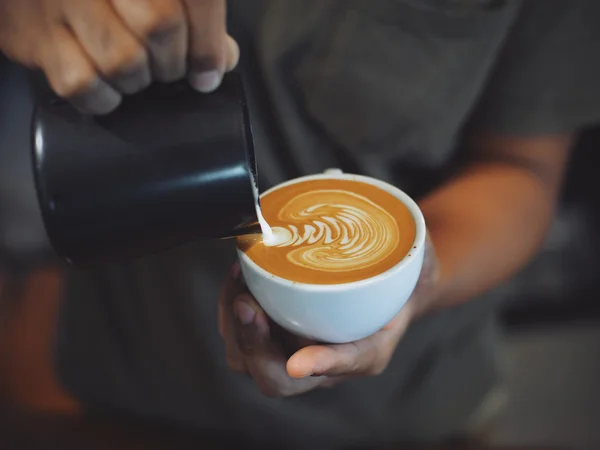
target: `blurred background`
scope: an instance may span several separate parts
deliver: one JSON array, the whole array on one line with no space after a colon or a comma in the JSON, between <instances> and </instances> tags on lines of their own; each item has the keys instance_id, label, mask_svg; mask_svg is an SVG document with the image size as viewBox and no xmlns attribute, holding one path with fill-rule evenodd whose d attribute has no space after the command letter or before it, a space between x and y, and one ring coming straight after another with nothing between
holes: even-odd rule
<instances>
[{"instance_id":1,"label":"blurred background","mask_svg":"<svg viewBox=\"0 0 600 450\"><path fill-rule=\"evenodd\" d=\"M539 255L525 270L500 290L504 300L502 319L509 336L508 358L510 365L504 411L491 433L498 448L541 448L545 445L576 449L600 449L600 281L598 277L600 262L600 192L597 172L600 165L600 128L590 128L580 139L572 161L556 219ZM100 423L69 425L68 418L77 418L78 406L58 385L52 370L52 342L61 288L60 269L47 246L36 203L30 167L29 130L33 99L25 71L12 65L0 56L0 215L0 412L0 436L24 439L18 448L54 448L60 442L76 442L81 436L87 442L110 442L113 449L119 441L126 448L188 448L169 433L163 440L170 446L162 447L156 432L133 426L124 432L116 425ZM256 138L277 141L277 130L268 129L270 112L259 72L251 65L246 65L247 76L250 81L253 115L264 127L258 130ZM242 50L246 58L253 52L251 44ZM254 9L246 12L247 20L254 13ZM238 32L248 32L242 24Z\"/></svg>"}]
</instances>

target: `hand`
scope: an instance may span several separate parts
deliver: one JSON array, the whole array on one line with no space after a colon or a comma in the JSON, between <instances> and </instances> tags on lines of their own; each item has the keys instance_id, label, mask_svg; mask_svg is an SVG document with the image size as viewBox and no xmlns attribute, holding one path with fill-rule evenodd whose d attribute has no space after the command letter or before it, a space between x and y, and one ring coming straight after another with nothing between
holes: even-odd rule
<instances>
[{"instance_id":1,"label":"hand","mask_svg":"<svg viewBox=\"0 0 600 450\"><path fill-rule=\"evenodd\" d=\"M0 51L21 64L44 71L51 86L58 95L69 100L82 111L97 114L107 113L118 107L123 95L135 93L145 88L154 80L165 82L175 81L186 76L193 87L202 92L208 92L217 88L224 73L234 68L239 58L239 47L226 31L226 0L2 0L0 4Z\"/></svg>"},{"instance_id":2,"label":"hand","mask_svg":"<svg viewBox=\"0 0 600 450\"><path fill-rule=\"evenodd\" d=\"M225 341L228 364L232 370L250 375L264 394L271 397L290 396L299 394L321 387L330 387L349 378L378 375L385 370L402 336L413 319L425 310L424 299L429 298L437 278L437 264L432 245L428 239L423 269L419 282L411 299L392 321L375 334L359 341L338 345L322 345L297 338L286 332L269 320L259 305L246 290L240 272L239 264L234 264L219 300L219 330Z\"/></svg>"}]
</instances>

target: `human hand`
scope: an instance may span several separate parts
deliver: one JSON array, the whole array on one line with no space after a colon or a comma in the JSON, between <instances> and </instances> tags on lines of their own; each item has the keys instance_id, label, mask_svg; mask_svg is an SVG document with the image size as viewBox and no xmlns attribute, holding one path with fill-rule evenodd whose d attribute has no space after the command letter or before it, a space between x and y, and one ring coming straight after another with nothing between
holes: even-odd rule
<instances>
[{"instance_id":1,"label":"human hand","mask_svg":"<svg viewBox=\"0 0 600 450\"><path fill-rule=\"evenodd\" d=\"M270 321L260 306L245 288L238 263L232 268L219 299L219 330L225 341L228 364L232 370L250 375L264 395L274 397L298 395L316 388L329 387L350 378L379 375L386 369L399 341L413 319L427 309L425 305L437 280L437 260L429 239L425 251L425 261L418 284L411 298L398 314L381 330L369 337L352 343L335 345L322 345L293 336Z\"/></svg>"},{"instance_id":2,"label":"human hand","mask_svg":"<svg viewBox=\"0 0 600 450\"><path fill-rule=\"evenodd\" d=\"M224 73L233 69L239 58L239 47L226 31L226 0L2 0L0 4L0 50L10 58L28 67L41 69L46 75L51 86L58 95L70 101L79 109L87 113L104 114L116 108L124 95L136 93L149 85L153 80L169 82L187 77L192 87L203 92L209 92L217 88Z\"/></svg>"}]
</instances>

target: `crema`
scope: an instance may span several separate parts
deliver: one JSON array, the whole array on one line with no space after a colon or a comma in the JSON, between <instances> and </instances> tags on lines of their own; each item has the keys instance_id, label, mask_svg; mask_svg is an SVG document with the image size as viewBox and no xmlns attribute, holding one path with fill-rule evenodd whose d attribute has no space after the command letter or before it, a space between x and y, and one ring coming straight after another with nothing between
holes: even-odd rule
<instances>
[{"instance_id":1,"label":"crema","mask_svg":"<svg viewBox=\"0 0 600 450\"><path fill-rule=\"evenodd\" d=\"M262 214L271 227L273 235L267 241L239 239L237 244L254 262L271 274L293 281L312 284L341 284L366 279L388 270L399 262L409 253L415 238L415 223L407 207L398 199L389 193L375 186L363 182L341 179L321 179L304 181L280 187L261 197Z\"/></svg>"}]
</instances>

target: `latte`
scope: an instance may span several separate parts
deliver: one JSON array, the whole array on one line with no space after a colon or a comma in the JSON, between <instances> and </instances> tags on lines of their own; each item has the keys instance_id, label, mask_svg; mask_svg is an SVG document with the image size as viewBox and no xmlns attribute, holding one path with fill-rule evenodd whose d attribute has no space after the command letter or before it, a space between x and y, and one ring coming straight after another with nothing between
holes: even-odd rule
<instances>
[{"instance_id":1,"label":"latte","mask_svg":"<svg viewBox=\"0 0 600 450\"><path fill-rule=\"evenodd\" d=\"M415 238L416 229L414 219L405 205L398 199L386 191L364 182L336 178L331 179L309 180L280 187L268 193L261 198L262 215L273 231L268 239L255 241L242 238L238 239L238 245L256 264L272 274L293 281L312 284L341 284L370 278L391 268L403 259L409 252Z\"/></svg>"}]
</instances>

